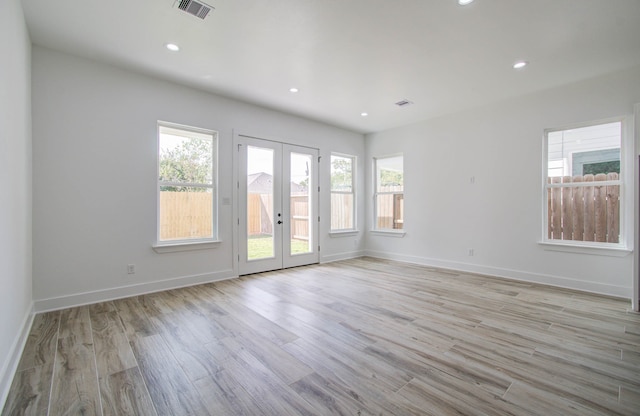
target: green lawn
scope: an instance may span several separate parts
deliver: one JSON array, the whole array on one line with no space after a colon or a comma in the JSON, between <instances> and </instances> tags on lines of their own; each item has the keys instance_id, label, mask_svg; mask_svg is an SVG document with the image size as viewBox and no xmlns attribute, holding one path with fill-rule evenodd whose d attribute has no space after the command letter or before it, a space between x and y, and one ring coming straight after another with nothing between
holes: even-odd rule
<instances>
[{"instance_id":1,"label":"green lawn","mask_svg":"<svg viewBox=\"0 0 640 416\"><path fill-rule=\"evenodd\" d=\"M273 240L271 236L267 235L262 235L248 238L248 256L249 260L264 258L273 256ZM293 239L291 241L291 248L292 254L306 253L310 251L308 241Z\"/></svg>"}]
</instances>

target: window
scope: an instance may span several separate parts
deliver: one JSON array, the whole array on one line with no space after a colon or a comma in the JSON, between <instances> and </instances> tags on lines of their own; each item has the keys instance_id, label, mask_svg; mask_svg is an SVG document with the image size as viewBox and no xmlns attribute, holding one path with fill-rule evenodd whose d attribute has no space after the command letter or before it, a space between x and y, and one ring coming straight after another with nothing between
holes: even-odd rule
<instances>
[{"instance_id":1,"label":"window","mask_svg":"<svg viewBox=\"0 0 640 416\"><path fill-rule=\"evenodd\" d=\"M332 154L331 157L331 231L340 231L355 230L355 178L354 174L355 168L355 157L351 156Z\"/></svg>"},{"instance_id":2,"label":"window","mask_svg":"<svg viewBox=\"0 0 640 416\"><path fill-rule=\"evenodd\" d=\"M397 155L392 157L374 158L375 182L374 204L375 230L399 230L403 229L404 218L403 177L403 155Z\"/></svg>"},{"instance_id":3,"label":"window","mask_svg":"<svg viewBox=\"0 0 640 416\"><path fill-rule=\"evenodd\" d=\"M609 246L622 243L621 234L621 214L623 205L621 189L624 172L620 171L625 167L621 164L622 130L622 121L602 123L577 128L547 131L545 135L546 157L546 168L544 172L545 194L545 240L570 242L577 245L594 245Z\"/></svg>"},{"instance_id":4,"label":"window","mask_svg":"<svg viewBox=\"0 0 640 416\"><path fill-rule=\"evenodd\" d=\"M163 243L211 241L217 239L217 213L216 172L217 132L159 122L158 131L158 242Z\"/></svg>"}]
</instances>

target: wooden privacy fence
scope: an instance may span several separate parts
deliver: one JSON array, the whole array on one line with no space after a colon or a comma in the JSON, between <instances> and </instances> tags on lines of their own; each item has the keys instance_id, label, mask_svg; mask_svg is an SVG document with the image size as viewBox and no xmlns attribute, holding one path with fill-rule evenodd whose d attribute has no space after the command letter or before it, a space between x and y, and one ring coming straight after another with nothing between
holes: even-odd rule
<instances>
[{"instance_id":1,"label":"wooden privacy fence","mask_svg":"<svg viewBox=\"0 0 640 416\"><path fill-rule=\"evenodd\" d=\"M377 202L377 228L382 229L403 229L403 204L404 206L403 194L384 194L378 195Z\"/></svg>"},{"instance_id":2,"label":"wooden privacy fence","mask_svg":"<svg viewBox=\"0 0 640 416\"><path fill-rule=\"evenodd\" d=\"M403 193L392 193L398 191L403 192L403 186L397 185L380 187L376 198L377 222L377 228L382 229L403 229L404 211L404 202Z\"/></svg>"},{"instance_id":3,"label":"wooden privacy fence","mask_svg":"<svg viewBox=\"0 0 640 416\"><path fill-rule=\"evenodd\" d=\"M207 238L212 236L212 222L213 194L209 192L170 192L164 191L160 193L160 240L170 240L190 238Z\"/></svg>"},{"instance_id":4,"label":"wooden privacy fence","mask_svg":"<svg viewBox=\"0 0 640 416\"><path fill-rule=\"evenodd\" d=\"M160 239L169 240L188 238L203 238L210 237L212 232L212 194L204 192L172 192L162 191L160 195ZM248 197L248 221L247 226L249 235L270 235L273 231L273 214L266 208L272 206L272 195L250 193ZM379 217L378 222L378 228L402 228L402 194L379 195L378 204ZM353 194L331 193L331 229L342 229L353 228L354 224L353 211ZM291 232L294 239L309 240L309 207L307 195L291 196Z\"/></svg>"},{"instance_id":5,"label":"wooden privacy fence","mask_svg":"<svg viewBox=\"0 0 640 416\"><path fill-rule=\"evenodd\" d=\"M273 213L266 207L271 207L273 206L272 202L273 198L272 194L268 194L248 193L247 209L248 211L247 222L247 229L248 235L254 236L257 235L269 235L273 233Z\"/></svg>"},{"instance_id":6,"label":"wooden privacy fence","mask_svg":"<svg viewBox=\"0 0 640 416\"><path fill-rule=\"evenodd\" d=\"M248 235L252 236L263 235L270 235L273 231L273 213L269 210L272 205L272 194L264 194L248 193L247 229ZM308 195L295 195L290 197L290 211L292 216L291 223L291 234L294 239L309 240L309 216Z\"/></svg>"},{"instance_id":7,"label":"wooden privacy fence","mask_svg":"<svg viewBox=\"0 0 640 416\"><path fill-rule=\"evenodd\" d=\"M597 185L597 182L610 181L617 181L619 177L618 173L592 175L556 177L548 178L548 184L582 184L548 188L548 239L618 243L620 228L620 209L619 205L620 185L616 184ZM581 185L594 182L594 185Z\"/></svg>"},{"instance_id":8,"label":"wooden privacy fence","mask_svg":"<svg viewBox=\"0 0 640 416\"><path fill-rule=\"evenodd\" d=\"M353 207L353 194L349 193L331 193L331 230L339 230L352 229L354 228Z\"/></svg>"},{"instance_id":9,"label":"wooden privacy fence","mask_svg":"<svg viewBox=\"0 0 640 416\"><path fill-rule=\"evenodd\" d=\"M307 195L290 196L291 227L291 238L301 240L309 240L310 233L309 230L310 223L309 222L309 200Z\"/></svg>"}]
</instances>

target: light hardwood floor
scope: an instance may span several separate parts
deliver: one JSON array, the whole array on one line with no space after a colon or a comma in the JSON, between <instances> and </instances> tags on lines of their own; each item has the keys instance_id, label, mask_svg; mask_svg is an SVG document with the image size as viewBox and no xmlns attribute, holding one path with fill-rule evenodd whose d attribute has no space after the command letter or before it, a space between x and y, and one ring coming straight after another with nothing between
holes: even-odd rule
<instances>
[{"instance_id":1,"label":"light hardwood floor","mask_svg":"<svg viewBox=\"0 0 640 416\"><path fill-rule=\"evenodd\" d=\"M629 311L628 301L523 283L366 258L253 275L234 280L157 293L37 315L2 415L329 415L595 415L640 415L640 316Z\"/></svg>"}]
</instances>

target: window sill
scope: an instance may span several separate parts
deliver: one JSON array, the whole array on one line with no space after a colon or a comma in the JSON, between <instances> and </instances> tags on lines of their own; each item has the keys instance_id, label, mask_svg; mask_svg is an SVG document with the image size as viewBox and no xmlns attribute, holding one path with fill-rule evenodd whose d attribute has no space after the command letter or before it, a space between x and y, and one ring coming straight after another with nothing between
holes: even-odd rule
<instances>
[{"instance_id":1,"label":"window sill","mask_svg":"<svg viewBox=\"0 0 640 416\"><path fill-rule=\"evenodd\" d=\"M337 230L335 231L330 231L329 234L330 237L335 238L344 237L355 236L359 234L359 230Z\"/></svg>"},{"instance_id":2,"label":"window sill","mask_svg":"<svg viewBox=\"0 0 640 416\"><path fill-rule=\"evenodd\" d=\"M165 253L191 251L198 250L215 249L220 245L221 241L213 240L208 240L206 241L183 242L165 243L157 243L151 246L156 253L162 254Z\"/></svg>"},{"instance_id":3,"label":"window sill","mask_svg":"<svg viewBox=\"0 0 640 416\"><path fill-rule=\"evenodd\" d=\"M606 246L595 243L593 244L585 243L579 244L564 242L541 241L537 243L542 246L544 250L552 251L576 253L577 254L584 254L617 257L623 257L633 252L632 249L624 246L611 244L611 246Z\"/></svg>"},{"instance_id":4,"label":"window sill","mask_svg":"<svg viewBox=\"0 0 640 416\"><path fill-rule=\"evenodd\" d=\"M370 230L370 233L374 235L386 236L399 238L403 238L406 234L407 233L403 230Z\"/></svg>"}]
</instances>

